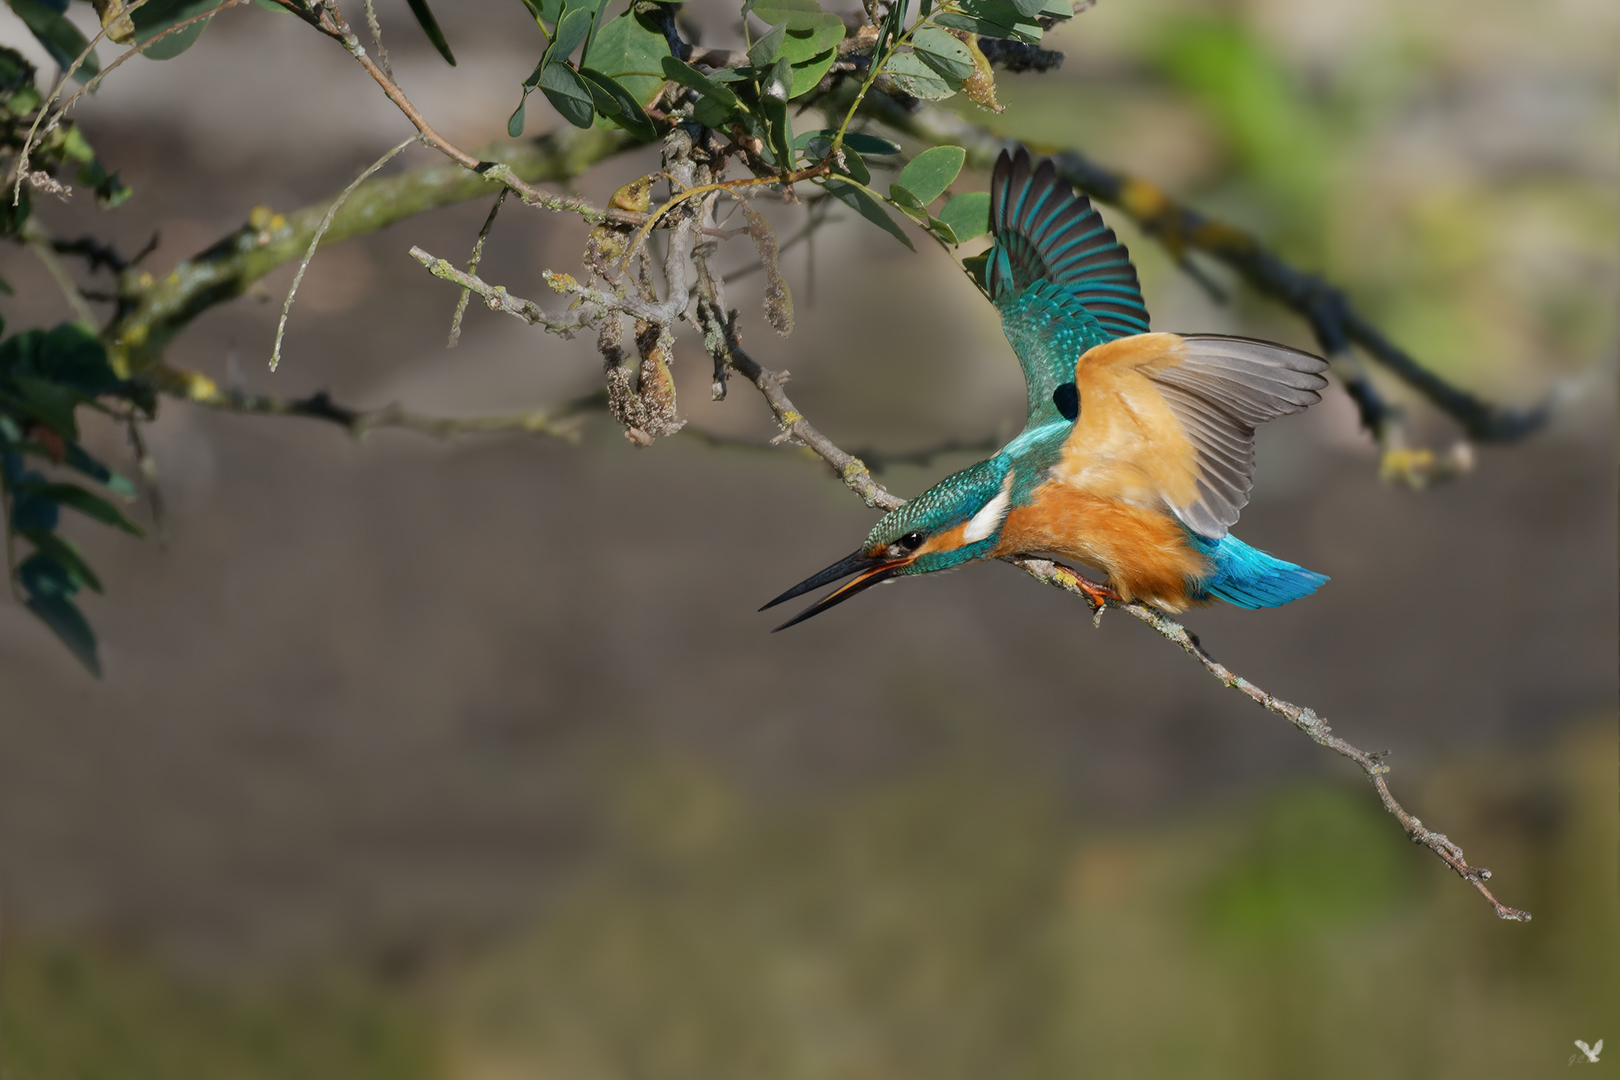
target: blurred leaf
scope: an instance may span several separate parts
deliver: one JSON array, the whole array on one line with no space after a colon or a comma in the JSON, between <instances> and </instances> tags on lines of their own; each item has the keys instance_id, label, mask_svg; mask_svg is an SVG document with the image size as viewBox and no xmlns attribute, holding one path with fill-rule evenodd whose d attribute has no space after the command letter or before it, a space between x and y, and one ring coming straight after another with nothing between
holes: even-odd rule
<instances>
[{"instance_id":1,"label":"blurred leaf","mask_svg":"<svg viewBox=\"0 0 1620 1080\"><path fill-rule=\"evenodd\" d=\"M69 599L79 591L79 584L70 570L51 556L42 552L37 552L24 560L17 568L17 581L28 594L38 596L58 596Z\"/></svg>"},{"instance_id":2,"label":"blurred leaf","mask_svg":"<svg viewBox=\"0 0 1620 1080\"><path fill-rule=\"evenodd\" d=\"M1011 6L1022 16L1033 19L1038 16L1046 5L1046 0L1010 0Z\"/></svg>"},{"instance_id":3,"label":"blurred leaf","mask_svg":"<svg viewBox=\"0 0 1620 1080\"><path fill-rule=\"evenodd\" d=\"M611 119L644 143L658 139L658 130L641 105L629 91L607 75L589 68L581 67L578 73L592 95L596 110Z\"/></svg>"},{"instance_id":4,"label":"blurred leaf","mask_svg":"<svg viewBox=\"0 0 1620 1080\"><path fill-rule=\"evenodd\" d=\"M47 625L93 675L100 677L101 670L97 653L97 641L87 621L71 601L56 595L43 593L30 596L25 605Z\"/></svg>"},{"instance_id":5,"label":"blurred leaf","mask_svg":"<svg viewBox=\"0 0 1620 1080\"><path fill-rule=\"evenodd\" d=\"M929 101L947 98L955 94L955 88L915 53L901 53L891 58L885 66L884 71L902 91L921 100Z\"/></svg>"},{"instance_id":6,"label":"blurred leaf","mask_svg":"<svg viewBox=\"0 0 1620 1080\"><path fill-rule=\"evenodd\" d=\"M585 61L589 67L610 77L627 91L641 107L651 102L666 79L661 73L663 60L671 55L668 41L661 30L635 15L633 10L606 22L591 41Z\"/></svg>"},{"instance_id":7,"label":"blurred leaf","mask_svg":"<svg viewBox=\"0 0 1620 1080\"><path fill-rule=\"evenodd\" d=\"M771 66L780 54L787 32L787 25L785 22L772 27L749 47L747 54L750 62L754 67L763 69Z\"/></svg>"},{"instance_id":8,"label":"blurred leaf","mask_svg":"<svg viewBox=\"0 0 1620 1080\"><path fill-rule=\"evenodd\" d=\"M978 284L981 289L987 289L986 276L986 270L989 254L985 252L962 260L962 265L964 269Z\"/></svg>"},{"instance_id":9,"label":"blurred leaf","mask_svg":"<svg viewBox=\"0 0 1620 1080\"><path fill-rule=\"evenodd\" d=\"M958 175L965 161L965 151L959 146L940 146L924 151L905 166L891 185L891 197L907 196L919 206L926 206L939 197Z\"/></svg>"},{"instance_id":10,"label":"blurred leaf","mask_svg":"<svg viewBox=\"0 0 1620 1080\"><path fill-rule=\"evenodd\" d=\"M567 64L548 62L543 69L540 84L541 91L567 122L578 128L587 128L591 126L594 115L594 99L589 87L579 75Z\"/></svg>"},{"instance_id":11,"label":"blurred leaf","mask_svg":"<svg viewBox=\"0 0 1620 1080\"><path fill-rule=\"evenodd\" d=\"M955 235L957 243L962 243L986 234L989 230L989 219L990 197L988 192L969 192L954 197L947 202L938 217L949 226Z\"/></svg>"},{"instance_id":12,"label":"blurred leaf","mask_svg":"<svg viewBox=\"0 0 1620 1080\"><path fill-rule=\"evenodd\" d=\"M72 576L77 585L87 587L98 593L103 593L103 587L98 578L84 560L75 545L54 533L37 530L28 530L22 534L39 552L53 560Z\"/></svg>"},{"instance_id":13,"label":"blurred leaf","mask_svg":"<svg viewBox=\"0 0 1620 1080\"><path fill-rule=\"evenodd\" d=\"M802 31L811 30L821 25L828 16L815 0L756 0L749 9L768 25L785 24L790 31Z\"/></svg>"},{"instance_id":14,"label":"blurred leaf","mask_svg":"<svg viewBox=\"0 0 1620 1080\"><path fill-rule=\"evenodd\" d=\"M861 132L846 131L843 143L846 148L853 149L864 155L876 155L881 156L898 154L901 150L900 146L887 139ZM801 133L794 142L796 147L809 153L816 159L824 158L837 134L836 129L819 129Z\"/></svg>"},{"instance_id":15,"label":"blurred leaf","mask_svg":"<svg viewBox=\"0 0 1620 1080\"><path fill-rule=\"evenodd\" d=\"M120 381L108 362L105 347L91 331L76 323L67 323L54 328L41 341L35 364L40 374L73 387L88 397L116 390Z\"/></svg>"},{"instance_id":16,"label":"blurred leaf","mask_svg":"<svg viewBox=\"0 0 1620 1080\"><path fill-rule=\"evenodd\" d=\"M409 7L426 36L446 62L453 67L458 64L426 0L407 0Z\"/></svg>"},{"instance_id":17,"label":"blurred leaf","mask_svg":"<svg viewBox=\"0 0 1620 1080\"><path fill-rule=\"evenodd\" d=\"M864 190L843 180L833 179L827 181L824 186L829 193L854 209L864 217L889 233L906 246L915 252L915 245L879 202Z\"/></svg>"},{"instance_id":18,"label":"blurred leaf","mask_svg":"<svg viewBox=\"0 0 1620 1080\"><path fill-rule=\"evenodd\" d=\"M142 44L142 55L155 60L170 59L181 54L199 38L211 19L202 19L182 29L152 41L177 24L207 12L217 4L217 0L149 0L129 14L135 29L136 42Z\"/></svg>"},{"instance_id":19,"label":"blurred leaf","mask_svg":"<svg viewBox=\"0 0 1620 1080\"><path fill-rule=\"evenodd\" d=\"M109 502L76 485L67 483L46 483L30 480L14 485L14 491L50 501L75 510L103 523L123 530L137 536L144 536L144 531Z\"/></svg>"},{"instance_id":20,"label":"blurred leaf","mask_svg":"<svg viewBox=\"0 0 1620 1080\"><path fill-rule=\"evenodd\" d=\"M976 70L972 55L964 44L946 30L930 26L919 29L912 39L912 46L919 57L938 73L948 79L959 83L974 75Z\"/></svg>"},{"instance_id":21,"label":"blurred leaf","mask_svg":"<svg viewBox=\"0 0 1620 1080\"><path fill-rule=\"evenodd\" d=\"M27 417L53 430L67 440L75 440L79 438L74 409L85 400L75 389L42 376L17 374L11 379L19 394L19 403Z\"/></svg>"},{"instance_id":22,"label":"blurred leaf","mask_svg":"<svg viewBox=\"0 0 1620 1080\"><path fill-rule=\"evenodd\" d=\"M64 463L84 475L105 486L110 490L126 498L132 499L137 496L137 490L132 482L126 477L92 457L76 442L67 443Z\"/></svg>"},{"instance_id":23,"label":"blurred leaf","mask_svg":"<svg viewBox=\"0 0 1620 1080\"><path fill-rule=\"evenodd\" d=\"M90 44L73 24L59 11L39 0L6 0L12 9L56 63L65 71ZM93 50L73 76L77 82L84 83L100 72L99 62Z\"/></svg>"}]
</instances>

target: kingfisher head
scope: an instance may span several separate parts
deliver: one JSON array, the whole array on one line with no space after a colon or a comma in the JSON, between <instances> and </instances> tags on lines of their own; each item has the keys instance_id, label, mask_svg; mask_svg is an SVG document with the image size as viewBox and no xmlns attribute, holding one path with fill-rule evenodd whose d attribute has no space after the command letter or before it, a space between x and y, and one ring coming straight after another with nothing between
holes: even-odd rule
<instances>
[{"instance_id":1,"label":"kingfisher head","mask_svg":"<svg viewBox=\"0 0 1620 1080\"><path fill-rule=\"evenodd\" d=\"M1010 506L1015 473L1011 460L999 455L949 476L927 491L887 514L879 521L858 550L768 602L760 611L855 574L854 579L775 629L786 629L868 588L900 576L926 573L948 569L989 555L997 545Z\"/></svg>"}]
</instances>

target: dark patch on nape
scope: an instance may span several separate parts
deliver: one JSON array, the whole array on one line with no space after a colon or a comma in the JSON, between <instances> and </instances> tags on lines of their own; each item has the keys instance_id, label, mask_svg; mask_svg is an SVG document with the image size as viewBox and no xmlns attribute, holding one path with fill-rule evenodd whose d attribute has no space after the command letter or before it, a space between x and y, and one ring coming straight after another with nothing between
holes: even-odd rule
<instances>
[{"instance_id":1,"label":"dark patch on nape","mask_svg":"<svg viewBox=\"0 0 1620 1080\"><path fill-rule=\"evenodd\" d=\"M1059 385L1053 392L1052 399L1054 404L1063 417L1071 422L1077 419L1080 411L1080 401L1076 382L1070 382Z\"/></svg>"}]
</instances>

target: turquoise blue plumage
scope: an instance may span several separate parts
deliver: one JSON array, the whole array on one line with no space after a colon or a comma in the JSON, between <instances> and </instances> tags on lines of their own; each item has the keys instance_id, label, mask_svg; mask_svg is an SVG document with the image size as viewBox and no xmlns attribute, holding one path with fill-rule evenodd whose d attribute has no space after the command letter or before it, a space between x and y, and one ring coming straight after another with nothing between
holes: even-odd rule
<instances>
[{"instance_id":1,"label":"turquoise blue plumage","mask_svg":"<svg viewBox=\"0 0 1620 1080\"><path fill-rule=\"evenodd\" d=\"M1018 554L1049 554L1072 558L1104 571L1109 585L1084 585L1094 601L1139 600L1173 611L1217 599L1244 608L1277 607L1313 593L1327 577L1251 547L1229 533L1252 486L1254 428L1265 421L1318 402L1327 364L1318 357L1277 344L1227 336L1153 333L1129 254L1087 199L1059 180L1050 161L1035 164L1021 151L998 160L991 182L991 246L983 262L983 282L1026 378L1027 412L1023 430L996 454L945 479L880 520L857 551L777 597L768 607L850 576L850 581L778 629L801 621L887 579L947 569L975 560Z\"/></svg>"}]
</instances>

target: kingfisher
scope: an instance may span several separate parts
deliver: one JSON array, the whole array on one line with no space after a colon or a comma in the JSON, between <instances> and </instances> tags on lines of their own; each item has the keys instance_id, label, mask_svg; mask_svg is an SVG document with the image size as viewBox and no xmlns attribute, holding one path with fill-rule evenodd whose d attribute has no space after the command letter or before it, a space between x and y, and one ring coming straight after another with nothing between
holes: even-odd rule
<instances>
[{"instance_id":1,"label":"kingfisher","mask_svg":"<svg viewBox=\"0 0 1620 1080\"><path fill-rule=\"evenodd\" d=\"M1046 554L1074 559L1106 574L1106 585L1080 579L1091 603L1140 600L1172 613L1217 600L1249 609L1279 606L1313 593L1328 577L1250 547L1229 532L1252 490L1254 427L1319 402L1327 363L1317 356L1275 343L1233 336L1152 332L1130 255L1088 200L1059 178L1049 159L1033 167L1027 151L1000 154L991 177L991 246L984 259L982 280L1024 373L1028 418L1021 432L993 456L951 475L880 519L858 550L776 597L763 610L853 575L853 579L776 629L783 630L885 581L1003 556Z\"/></svg>"}]
</instances>

